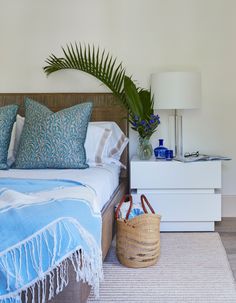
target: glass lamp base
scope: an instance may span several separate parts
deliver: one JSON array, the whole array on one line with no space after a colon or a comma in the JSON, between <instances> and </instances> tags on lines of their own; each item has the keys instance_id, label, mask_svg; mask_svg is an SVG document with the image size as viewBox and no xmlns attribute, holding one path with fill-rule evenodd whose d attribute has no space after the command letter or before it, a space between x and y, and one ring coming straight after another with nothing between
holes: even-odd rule
<instances>
[{"instance_id":1,"label":"glass lamp base","mask_svg":"<svg viewBox=\"0 0 236 303\"><path fill-rule=\"evenodd\" d=\"M177 157L182 157L183 155L183 148L182 129L182 116L175 115L173 116L169 116L169 140L171 149L175 150L174 151L174 156Z\"/></svg>"}]
</instances>

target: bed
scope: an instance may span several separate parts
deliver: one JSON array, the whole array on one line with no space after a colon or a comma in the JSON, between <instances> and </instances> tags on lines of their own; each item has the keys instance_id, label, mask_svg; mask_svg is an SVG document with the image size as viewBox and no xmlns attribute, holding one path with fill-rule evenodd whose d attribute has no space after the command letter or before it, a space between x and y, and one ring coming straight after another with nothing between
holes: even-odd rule
<instances>
[{"instance_id":1,"label":"bed","mask_svg":"<svg viewBox=\"0 0 236 303\"><path fill-rule=\"evenodd\" d=\"M111 94L101 93L32 93L27 94L21 93L5 93L7 94L0 93L0 106L16 103L20 105L20 109L19 112L24 116L23 107L23 103L26 96L38 101L56 112L64 108L88 101L93 101L93 111L91 121L115 121L121 128L125 135L128 135L128 128L127 119L127 113L123 106L119 104L115 97ZM119 181L115 181L113 185L115 189L113 193L109 194L110 198L109 201L101 201L102 225L102 251L103 259L105 258L110 246L114 233L114 206L121 198L127 190L128 180L127 181L128 161L128 152L127 147L122 156L121 161L127 168L127 170L121 170ZM77 283L75 280L75 274L70 263L69 265L69 279L70 281L67 287L50 301L54 303L86 302L90 291L90 286L82 282ZM104 169L109 171L109 165ZM114 175L115 176L119 175L115 171ZM25 293L22 296L24 302ZM103 200L102 195L100 200ZM116 180L116 177L112 178ZM115 183L118 186L114 186ZM69 170L68 173L70 175Z\"/></svg>"}]
</instances>

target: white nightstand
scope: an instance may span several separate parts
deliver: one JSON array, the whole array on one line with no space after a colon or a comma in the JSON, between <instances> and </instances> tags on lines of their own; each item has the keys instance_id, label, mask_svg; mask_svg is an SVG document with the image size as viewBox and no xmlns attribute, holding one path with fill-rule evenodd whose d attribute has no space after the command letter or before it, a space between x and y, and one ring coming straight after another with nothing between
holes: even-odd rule
<instances>
[{"instance_id":1,"label":"white nightstand","mask_svg":"<svg viewBox=\"0 0 236 303\"><path fill-rule=\"evenodd\" d=\"M161 225L161 231L214 231L214 221L221 221L221 161L208 161L185 163L174 161L160 161L153 159L146 161L139 160L137 157L132 157L130 170L131 174L130 181L130 187L135 201L139 200L142 193L146 195L151 204L157 213L161 214L162 218Z\"/></svg>"}]
</instances>

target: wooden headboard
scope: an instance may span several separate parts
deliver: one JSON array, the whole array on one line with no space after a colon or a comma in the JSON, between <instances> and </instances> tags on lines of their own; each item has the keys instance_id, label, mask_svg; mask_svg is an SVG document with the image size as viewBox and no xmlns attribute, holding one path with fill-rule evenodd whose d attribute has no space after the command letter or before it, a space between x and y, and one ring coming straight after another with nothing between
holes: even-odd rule
<instances>
[{"instance_id":1,"label":"wooden headboard","mask_svg":"<svg viewBox=\"0 0 236 303\"><path fill-rule=\"evenodd\" d=\"M109 93L0 93L0 106L12 104L20 104L19 114L24 115L24 98L28 97L45 105L53 111L55 112L67 107L69 107L81 103L89 101L93 101L93 111L91 121L115 121L120 127L128 137L128 124L127 120L128 114L125 108L113 94ZM127 147L122 156L121 160L128 168L128 150ZM125 176L123 171L123 176Z\"/></svg>"}]
</instances>

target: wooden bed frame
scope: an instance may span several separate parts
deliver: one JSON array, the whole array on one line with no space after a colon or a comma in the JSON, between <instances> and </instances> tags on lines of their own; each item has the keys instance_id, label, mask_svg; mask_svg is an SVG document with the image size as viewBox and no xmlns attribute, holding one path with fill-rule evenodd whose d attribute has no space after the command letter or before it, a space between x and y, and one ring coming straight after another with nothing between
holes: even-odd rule
<instances>
[{"instance_id":1,"label":"wooden bed frame","mask_svg":"<svg viewBox=\"0 0 236 303\"><path fill-rule=\"evenodd\" d=\"M64 108L88 101L93 101L93 106L92 121L115 121L128 137L128 127L127 112L123 105L111 94L107 93L0 93L0 106L12 104L19 104L20 106L19 113L24 115L24 98L28 97L45 105L52 110L56 112ZM105 206L102 211L102 247L103 259L105 258L109 249L114 233L114 205L120 201L122 196L127 192L128 186L128 150L127 147L122 156L121 161L123 164L127 166L127 170L122 170L120 181L120 183L110 200ZM60 293L49 302L52 303L70 303L74 302L78 303L82 303L86 302L90 292L90 287L85 283L75 281L75 275L71 266L69 275L70 281L68 286Z\"/></svg>"}]
</instances>

